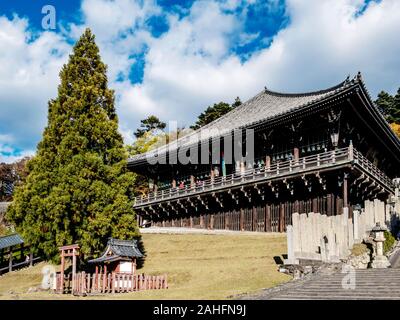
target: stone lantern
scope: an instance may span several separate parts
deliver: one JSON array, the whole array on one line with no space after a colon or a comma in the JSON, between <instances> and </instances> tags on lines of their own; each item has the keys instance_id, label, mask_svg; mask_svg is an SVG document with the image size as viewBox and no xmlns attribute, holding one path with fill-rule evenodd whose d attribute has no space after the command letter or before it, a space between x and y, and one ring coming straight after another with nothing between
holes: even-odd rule
<instances>
[{"instance_id":1,"label":"stone lantern","mask_svg":"<svg viewBox=\"0 0 400 320\"><path fill-rule=\"evenodd\" d=\"M384 233L387 229L383 226L381 226L379 222L377 222L375 227L372 229L373 239L376 244L376 254L371 265L372 268L385 268L390 267L390 262L389 262L387 257L383 254L383 243L385 240Z\"/></svg>"}]
</instances>

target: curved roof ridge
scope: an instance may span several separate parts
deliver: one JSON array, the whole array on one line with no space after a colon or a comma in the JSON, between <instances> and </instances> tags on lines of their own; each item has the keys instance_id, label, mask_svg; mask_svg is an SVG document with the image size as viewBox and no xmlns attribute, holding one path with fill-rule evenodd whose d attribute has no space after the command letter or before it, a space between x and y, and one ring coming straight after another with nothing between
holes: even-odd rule
<instances>
[{"instance_id":1,"label":"curved roof ridge","mask_svg":"<svg viewBox=\"0 0 400 320\"><path fill-rule=\"evenodd\" d=\"M302 93L286 93L269 90L270 89L265 88L264 93L272 95L282 97L304 97L318 95L330 92L338 89L343 87L346 84L350 82L348 77L346 79L338 84L328 88L315 91L306 92Z\"/></svg>"}]
</instances>

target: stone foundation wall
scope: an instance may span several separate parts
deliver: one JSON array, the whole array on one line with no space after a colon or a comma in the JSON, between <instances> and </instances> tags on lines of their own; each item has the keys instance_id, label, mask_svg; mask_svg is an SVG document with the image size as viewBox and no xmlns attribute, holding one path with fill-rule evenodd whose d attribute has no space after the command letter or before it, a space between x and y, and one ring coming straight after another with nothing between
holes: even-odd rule
<instances>
[{"instance_id":1,"label":"stone foundation wall","mask_svg":"<svg viewBox=\"0 0 400 320\"><path fill-rule=\"evenodd\" d=\"M351 249L355 243L360 243L369 236L371 230L378 222L382 225L386 225L389 229L393 228L399 219L400 207L400 201L399 197L395 197L395 201L389 205L377 199L373 201L365 200L364 207L361 211L353 210L353 217L349 219L348 208L343 208L343 214L335 216L328 216L317 213L299 214L295 212L292 216L292 225L287 226L288 258L284 264L297 264L300 259L306 259L327 262L337 262L348 257Z\"/></svg>"}]
</instances>

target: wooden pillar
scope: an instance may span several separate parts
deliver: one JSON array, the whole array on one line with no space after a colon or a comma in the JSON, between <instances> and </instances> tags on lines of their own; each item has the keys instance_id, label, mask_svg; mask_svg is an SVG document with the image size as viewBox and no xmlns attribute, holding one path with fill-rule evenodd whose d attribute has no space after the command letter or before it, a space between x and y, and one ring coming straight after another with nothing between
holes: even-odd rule
<instances>
[{"instance_id":1,"label":"wooden pillar","mask_svg":"<svg viewBox=\"0 0 400 320\"><path fill-rule=\"evenodd\" d=\"M64 250L62 250L61 255L61 262L60 279L60 293L64 293L64 273L65 263Z\"/></svg>"},{"instance_id":2,"label":"wooden pillar","mask_svg":"<svg viewBox=\"0 0 400 320\"><path fill-rule=\"evenodd\" d=\"M194 175L190 175L190 186L193 187L195 186L195 179Z\"/></svg>"},{"instance_id":3,"label":"wooden pillar","mask_svg":"<svg viewBox=\"0 0 400 320\"><path fill-rule=\"evenodd\" d=\"M108 265L104 264L104 276L108 275L107 274L107 266Z\"/></svg>"},{"instance_id":4,"label":"wooden pillar","mask_svg":"<svg viewBox=\"0 0 400 320\"><path fill-rule=\"evenodd\" d=\"M193 218L194 217L190 216L190 228L193 228Z\"/></svg>"},{"instance_id":5,"label":"wooden pillar","mask_svg":"<svg viewBox=\"0 0 400 320\"><path fill-rule=\"evenodd\" d=\"M31 251L29 254L29 265L32 266L33 266L33 254Z\"/></svg>"},{"instance_id":6,"label":"wooden pillar","mask_svg":"<svg viewBox=\"0 0 400 320\"><path fill-rule=\"evenodd\" d=\"M279 223L279 232L284 232L284 226L285 222L284 219L285 215L284 217L285 210L284 210L285 208L283 203L281 203L280 206Z\"/></svg>"},{"instance_id":7,"label":"wooden pillar","mask_svg":"<svg viewBox=\"0 0 400 320\"><path fill-rule=\"evenodd\" d=\"M270 209L270 205L267 204L265 208L265 231L267 232L271 232L271 218Z\"/></svg>"},{"instance_id":8,"label":"wooden pillar","mask_svg":"<svg viewBox=\"0 0 400 320\"><path fill-rule=\"evenodd\" d=\"M73 250L72 255L73 253L72 262L72 273L73 275L76 274L76 265L77 261L76 256L76 250L74 247Z\"/></svg>"},{"instance_id":9,"label":"wooden pillar","mask_svg":"<svg viewBox=\"0 0 400 320\"><path fill-rule=\"evenodd\" d=\"M203 228L204 226L204 219L203 215L200 215L200 228Z\"/></svg>"},{"instance_id":10,"label":"wooden pillar","mask_svg":"<svg viewBox=\"0 0 400 320\"><path fill-rule=\"evenodd\" d=\"M333 204L332 194L330 193L328 194L327 195L327 214L328 216L332 216L333 212L333 207L332 202Z\"/></svg>"},{"instance_id":11,"label":"wooden pillar","mask_svg":"<svg viewBox=\"0 0 400 320\"><path fill-rule=\"evenodd\" d=\"M257 231L257 208L254 206L253 205L252 212L252 231Z\"/></svg>"},{"instance_id":12,"label":"wooden pillar","mask_svg":"<svg viewBox=\"0 0 400 320\"><path fill-rule=\"evenodd\" d=\"M294 151L294 159L295 163L298 163L299 159L299 148L297 147L295 147L293 151Z\"/></svg>"},{"instance_id":13,"label":"wooden pillar","mask_svg":"<svg viewBox=\"0 0 400 320\"><path fill-rule=\"evenodd\" d=\"M240 173L243 174L244 174L244 173L246 169L244 161L240 161Z\"/></svg>"},{"instance_id":14,"label":"wooden pillar","mask_svg":"<svg viewBox=\"0 0 400 320\"><path fill-rule=\"evenodd\" d=\"M228 212L224 212L225 222L225 229L228 230L229 230L229 216Z\"/></svg>"},{"instance_id":15,"label":"wooden pillar","mask_svg":"<svg viewBox=\"0 0 400 320\"><path fill-rule=\"evenodd\" d=\"M10 247L9 252L9 272L13 271L12 270L13 258L13 252L12 247Z\"/></svg>"},{"instance_id":16,"label":"wooden pillar","mask_svg":"<svg viewBox=\"0 0 400 320\"><path fill-rule=\"evenodd\" d=\"M267 170L269 170L271 165L271 159L269 155L267 155L265 161L265 166Z\"/></svg>"},{"instance_id":17,"label":"wooden pillar","mask_svg":"<svg viewBox=\"0 0 400 320\"><path fill-rule=\"evenodd\" d=\"M318 198L316 197L314 197L312 201L312 212L316 213L319 212L318 207Z\"/></svg>"},{"instance_id":18,"label":"wooden pillar","mask_svg":"<svg viewBox=\"0 0 400 320\"><path fill-rule=\"evenodd\" d=\"M299 200L295 200L294 205L294 212L296 213L300 213L300 209Z\"/></svg>"},{"instance_id":19,"label":"wooden pillar","mask_svg":"<svg viewBox=\"0 0 400 320\"><path fill-rule=\"evenodd\" d=\"M73 248L72 251L72 279L76 279L76 259L75 248ZM72 288L72 293L74 293L75 289L75 281L73 281Z\"/></svg>"},{"instance_id":20,"label":"wooden pillar","mask_svg":"<svg viewBox=\"0 0 400 320\"><path fill-rule=\"evenodd\" d=\"M214 214L210 214L210 229L212 230L214 227Z\"/></svg>"},{"instance_id":21,"label":"wooden pillar","mask_svg":"<svg viewBox=\"0 0 400 320\"><path fill-rule=\"evenodd\" d=\"M243 231L244 231L244 211L242 207L240 210L240 230Z\"/></svg>"},{"instance_id":22,"label":"wooden pillar","mask_svg":"<svg viewBox=\"0 0 400 320\"><path fill-rule=\"evenodd\" d=\"M343 179L343 207L346 208L348 207L348 175L349 174L345 173Z\"/></svg>"}]
</instances>

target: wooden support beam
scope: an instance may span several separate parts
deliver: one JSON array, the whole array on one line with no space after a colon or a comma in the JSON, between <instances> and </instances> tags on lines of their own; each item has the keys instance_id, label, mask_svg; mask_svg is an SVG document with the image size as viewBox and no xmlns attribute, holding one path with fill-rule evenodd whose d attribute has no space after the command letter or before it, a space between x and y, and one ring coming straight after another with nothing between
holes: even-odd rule
<instances>
[{"instance_id":1,"label":"wooden support beam","mask_svg":"<svg viewBox=\"0 0 400 320\"><path fill-rule=\"evenodd\" d=\"M279 232L284 232L284 226L285 228L284 223L285 225L284 216L285 210L284 205L283 203L280 204L279 213Z\"/></svg>"},{"instance_id":2,"label":"wooden support beam","mask_svg":"<svg viewBox=\"0 0 400 320\"><path fill-rule=\"evenodd\" d=\"M9 252L9 272L13 271L12 270L13 260L13 251L12 247L10 247Z\"/></svg>"},{"instance_id":3,"label":"wooden support beam","mask_svg":"<svg viewBox=\"0 0 400 320\"><path fill-rule=\"evenodd\" d=\"M343 177L343 206L344 208L348 208L348 176L349 176L346 172Z\"/></svg>"},{"instance_id":4,"label":"wooden support beam","mask_svg":"<svg viewBox=\"0 0 400 320\"><path fill-rule=\"evenodd\" d=\"M242 207L240 210L240 230L243 231L244 231L244 210Z\"/></svg>"},{"instance_id":5,"label":"wooden support beam","mask_svg":"<svg viewBox=\"0 0 400 320\"><path fill-rule=\"evenodd\" d=\"M271 218L270 205L267 204L265 207L265 230L266 232L270 232L271 230Z\"/></svg>"}]
</instances>

